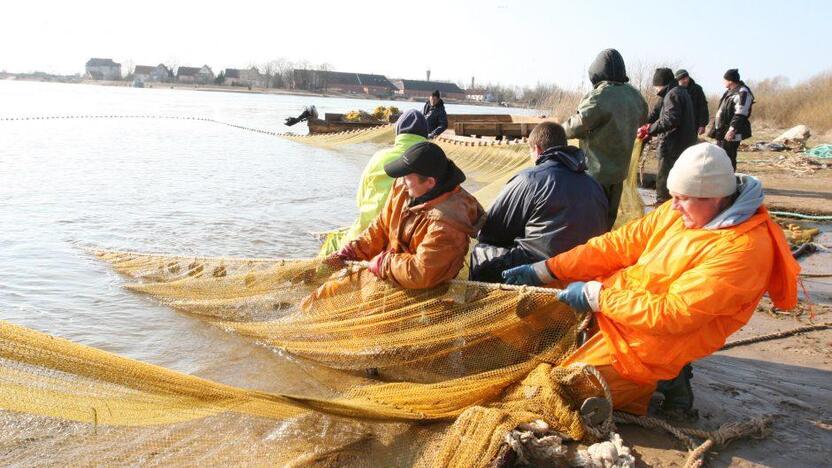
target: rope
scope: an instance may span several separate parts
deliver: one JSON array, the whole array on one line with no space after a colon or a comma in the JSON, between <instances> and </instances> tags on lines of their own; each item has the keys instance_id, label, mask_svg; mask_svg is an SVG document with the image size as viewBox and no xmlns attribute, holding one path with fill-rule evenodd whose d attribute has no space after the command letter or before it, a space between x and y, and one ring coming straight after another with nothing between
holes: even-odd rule
<instances>
[{"instance_id":1,"label":"rope","mask_svg":"<svg viewBox=\"0 0 832 468\"><path fill-rule=\"evenodd\" d=\"M802 333L828 329L832 328L832 322L825 322L825 323L800 327L790 330L772 333L739 340L733 341L724 345L720 350L725 350L736 347L760 342L784 338Z\"/></svg>"},{"instance_id":2,"label":"rope","mask_svg":"<svg viewBox=\"0 0 832 468\"><path fill-rule=\"evenodd\" d=\"M613 418L613 413L611 410L610 413L602 424L596 428L584 419L584 426L585 430L598 440L605 440L609 439L611 434L615 431L615 422ZM605 399L609 402L610 408L613 408L613 400L611 391L606 381L597 369L591 365L583 363L575 363L569 367L581 367L584 372L596 379L602 388Z\"/></svg>"},{"instance_id":3,"label":"rope","mask_svg":"<svg viewBox=\"0 0 832 468\"><path fill-rule=\"evenodd\" d=\"M634 424L649 429L662 429L673 435L688 446L689 452L685 465L686 468L700 467L704 462L704 458L710 450L716 446L724 446L736 439L747 437L751 437L759 439L766 437L770 434L772 420L770 416L757 417L745 421L725 423L714 431L705 431L700 429L680 427L676 427L663 420L649 416L638 416L621 412L615 412L615 418L618 423L627 424ZM693 438L706 439L702 444L697 445Z\"/></svg>"},{"instance_id":4,"label":"rope","mask_svg":"<svg viewBox=\"0 0 832 468\"><path fill-rule=\"evenodd\" d=\"M466 286L475 286L493 290L513 290L525 293L537 293L551 295L556 295L562 290L554 288L541 287L521 285L511 285L499 283L493 283L477 281L456 279L452 279L447 282L450 284ZM343 262L348 266L363 269L369 266L369 261L347 261Z\"/></svg>"},{"instance_id":5,"label":"rope","mask_svg":"<svg viewBox=\"0 0 832 468\"><path fill-rule=\"evenodd\" d=\"M789 217L793 218L811 220L828 221L832 221L832 216L828 215L812 215L786 211L770 211L769 214L776 216Z\"/></svg>"},{"instance_id":6,"label":"rope","mask_svg":"<svg viewBox=\"0 0 832 468\"><path fill-rule=\"evenodd\" d=\"M336 136L353 135L369 131L373 131L392 124L385 124L373 127L323 134L309 135L295 134L291 132L278 132L236 124L207 117L187 116L157 115L148 114L140 115L102 115L85 114L81 115L61 115L14 117L0 117L0 122L5 121L63 120L70 119L151 119L184 120L207 122L226 126L255 133L281 137L295 138L314 138L322 136ZM525 140L475 142L461 141L444 137L439 137L435 140L450 144L465 146L507 146L524 144Z\"/></svg>"}]
</instances>

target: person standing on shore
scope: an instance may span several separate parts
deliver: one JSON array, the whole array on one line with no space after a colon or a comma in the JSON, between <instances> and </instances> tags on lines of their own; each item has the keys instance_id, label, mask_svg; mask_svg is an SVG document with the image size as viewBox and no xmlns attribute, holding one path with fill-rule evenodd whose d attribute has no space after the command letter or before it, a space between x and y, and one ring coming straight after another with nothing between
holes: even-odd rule
<instances>
[{"instance_id":1,"label":"person standing on shore","mask_svg":"<svg viewBox=\"0 0 832 468\"><path fill-rule=\"evenodd\" d=\"M579 145L586 155L589 174L601 184L608 201L608 229L612 228L616 220L625 180L627 176L637 128L647 119L647 104L639 92L628 84L624 59L616 49L607 49L600 52L588 70L589 78L593 86L592 90L582 98L575 113L563 124L566 137L579 139Z\"/></svg>"},{"instance_id":2,"label":"person standing on shore","mask_svg":"<svg viewBox=\"0 0 832 468\"><path fill-rule=\"evenodd\" d=\"M657 68L654 74L653 84L657 94L661 99L660 104L656 106L652 112L647 124L638 129L638 137L643 140L648 140L652 137L658 137L657 153L659 164L656 182L657 198L657 205L670 200L671 196L667 187L667 178L676 161L683 151L697 142L697 132L692 101L688 92L682 88L678 87L672 70L668 68Z\"/></svg>"},{"instance_id":3,"label":"person standing on shore","mask_svg":"<svg viewBox=\"0 0 832 468\"><path fill-rule=\"evenodd\" d=\"M442 134L448 128L448 121L444 103L440 96L440 92L435 89L424 106L423 112L428 124L428 138L432 139Z\"/></svg>"},{"instance_id":4,"label":"person standing on shore","mask_svg":"<svg viewBox=\"0 0 832 468\"><path fill-rule=\"evenodd\" d=\"M723 148L728 155L735 170L737 163L737 152L741 141L752 136L750 121L751 112L754 101L754 95L746 84L741 80L738 69L729 69L724 75L726 91L721 97L713 126L708 136L716 139L717 145Z\"/></svg>"},{"instance_id":5,"label":"person standing on shore","mask_svg":"<svg viewBox=\"0 0 832 468\"><path fill-rule=\"evenodd\" d=\"M676 71L675 77L679 86L687 90L691 98L693 104L695 120L697 127L697 135L703 135L709 122L709 117L708 102L702 87L698 84L690 76L686 69L680 69Z\"/></svg>"}]
</instances>

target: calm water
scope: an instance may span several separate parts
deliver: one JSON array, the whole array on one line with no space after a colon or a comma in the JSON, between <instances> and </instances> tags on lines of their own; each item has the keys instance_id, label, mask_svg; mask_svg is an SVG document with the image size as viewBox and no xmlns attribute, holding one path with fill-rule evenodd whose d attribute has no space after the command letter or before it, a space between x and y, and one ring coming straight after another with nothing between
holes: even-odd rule
<instances>
[{"instance_id":1,"label":"calm water","mask_svg":"<svg viewBox=\"0 0 832 468\"><path fill-rule=\"evenodd\" d=\"M364 163L375 147L331 151L205 122L125 119L0 122L0 318L123 355L234 384L284 391L309 390L310 383L326 381L327 370L313 369L123 290L123 279L85 253L84 247L190 254L269 257L309 257L316 252L317 242L309 233L349 224L355 213L354 190ZM253 127L285 131L281 121L314 103L320 112L371 109L384 102L323 98L0 81L0 117L93 114L157 114L207 117ZM448 105L449 112L480 113L521 112L517 110ZM302 382L291 378L275 380L274 375L311 377ZM396 102L400 108L420 107L422 103ZM292 130L306 131L301 124Z\"/></svg>"}]
</instances>

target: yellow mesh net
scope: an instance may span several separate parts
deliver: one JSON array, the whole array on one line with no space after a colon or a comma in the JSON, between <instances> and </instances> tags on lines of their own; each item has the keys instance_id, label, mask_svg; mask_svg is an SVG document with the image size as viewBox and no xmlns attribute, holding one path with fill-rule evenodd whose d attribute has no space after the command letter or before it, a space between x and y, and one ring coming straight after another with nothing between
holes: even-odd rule
<instances>
[{"instance_id":1,"label":"yellow mesh net","mask_svg":"<svg viewBox=\"0 0 832 468\"><path fill-rule=\"evenodd\" d=\"M252 463L245 449L236 459L233 452L251 441L246 428L285 420L298 433L315 429L306 426L316 417L357 419L364 438L380 443L390 422L450 421L463 414L450 428L435 429L414 448L413 464L467 466L472 459L480 466L493 458L506 431L527 420L542 419L578 440L586 436L577 409L586 397L603 395L599 385L579 368L560 369L556 364L575 347L576 328L581 318L546 291L506 289L459 281L425 291L403 291L357 270L346 274L359 276L353 287L308 308L299 309L297 299L328 278L316 260L286 262L251 259L174 257L98 251L98 257L111 263L116 270L138 280L129 287L260 343L327 366L348 370L377 368L384 383L345 373L343 392L332 398L267 393L224 385L110 354L7 323L0 323L0 407L3 421L21 435L68 454L117 443L122 462L135 462L150 456L179 461L189 456L179 440L188 440L192 450L212 444L227 462ZM301 443L295 450L274 444L272 460L302 459L320 449ZM29 462L36 452L15 445L12 451L0 455L0 462ZM320 446L335 450L345 435L333 435ZM202 419L226 432L224 437L204 431ZM162 438L136 427L153 425L169 436ZM340 421L349 436L349 421ZM474 431L460 442L457 435ZM214 308L205 305L219 301L221 306ZM407 434L410 425L396 429Z\"/></svg>"},{"instance_id":2,"label":"yellow mesh net","mask_svg":"<svg viewBox=\"0 0 832 468\"><path fill-rule=\"evenodd\" d=\"M506 433L519 424L540 418L563 434L576 439L590 438L577 410L586 398L605 395L601 383L583 366L564 368L557 365L575 349L578 328L583 319L557 300L553 290L505 287L457 280L429 290L399 290L357 267L333 273L315 259L288 260L261 258L196 257L98 251L94 255L128 278L127 288L222 329L316 366L329 368L339 376L331 395L271 393L226 385L111 354L0 321L0 432L3 436L0 464L179 464L403 466L485 466L495 457ZM492 199L512 174L529 163L525 145L468 146L445 142L447 152L484 185L477 193L481 200ZM303 299L323 282L337 279L347 285L331 296L312 302ZM363 132L364 137L379 138L389 127Z\"/></svg>"}]
</instances>

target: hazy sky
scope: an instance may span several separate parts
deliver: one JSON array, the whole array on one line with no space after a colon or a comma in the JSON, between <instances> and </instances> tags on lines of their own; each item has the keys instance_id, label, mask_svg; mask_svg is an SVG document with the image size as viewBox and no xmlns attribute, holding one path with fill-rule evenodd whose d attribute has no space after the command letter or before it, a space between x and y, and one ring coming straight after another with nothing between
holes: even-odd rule
<instances>
[{"instance_id":1,"label":"hazy sky","mask_svg":"<svg viewBox=\"0 0 832 468\"><path fill-rule=\"evenodd\" d=\"M784 75L794 83L832 67L832 48L829 37L832 1L706 1L521 1L499 0L457 1L228 1L223 2L170 0L49 2L29 0L4 3L0 23L0 70L80 73L88 57L109 57L123 63L155 65L160 62L197 66L207 63L217 72L225 67L240 67L279 58L331 64L335 70L378 73L393 77L422 78L429 67L434 79L470 82L472 75L480 82L528 85L549 81L570 88L586 84L586 68L600 49L614 47L622 52L630 72L662 63L687 68L709 93L717 93L725 68L738 67L745 80Z\"/></svg>"}]
</instances>

